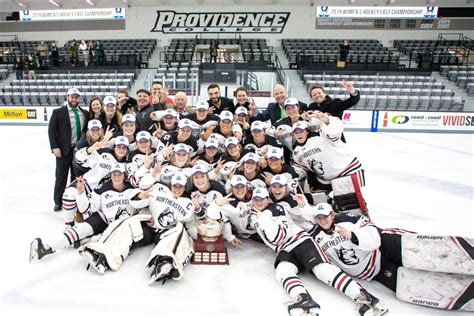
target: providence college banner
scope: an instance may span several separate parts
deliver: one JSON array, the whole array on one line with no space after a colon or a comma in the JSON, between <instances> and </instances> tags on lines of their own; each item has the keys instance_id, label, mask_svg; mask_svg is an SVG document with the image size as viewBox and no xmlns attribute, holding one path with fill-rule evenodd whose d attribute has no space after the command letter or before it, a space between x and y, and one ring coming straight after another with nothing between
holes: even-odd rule
<instances>
[{"instance_id":1,"label":"providence college banner","mask_svg":"<svg viewBox=\"0 0 474 316\"><path fill-rule=\"evenodd\" d=\"M213 13L209 12L197 13L178 13L174 11L157 11L157 16L155 24L151 32L174 33L282 33L283 30L290 16L290 12L257 12L249 13L245 12L229 13Z\"/></svg>"}]
</instances>

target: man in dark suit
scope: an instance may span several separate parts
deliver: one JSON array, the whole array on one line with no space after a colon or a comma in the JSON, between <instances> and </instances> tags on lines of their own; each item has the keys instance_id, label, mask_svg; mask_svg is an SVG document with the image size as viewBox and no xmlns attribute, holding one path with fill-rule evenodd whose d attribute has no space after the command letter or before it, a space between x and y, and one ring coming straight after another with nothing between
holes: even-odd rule
<instances>
[{"instance_id":1,"label":"man in dark suit","mask_svg":"<svg viewBox=\"0 0 474 316\"><path fill-rule=\"evenodd\" d=\"M66 187L69 169L71 173L71 181L76 178L72 167L72 163L74 156L74 148L82 133L87 125L88 112L79 107L80 98L80 94L79 90L75 88L70 88L67 94L67 101L65 105L53 111L51 118L49 122L48 133L50 145L52 152L56 158L56 165L54 195L54 203L55 201L54 211L60 211L62 208L62 196Z\"/></svg>"},{"instance_id":2,"label":"man in dark suit","mask_svg":"<svg viewBox=\"0 0 474 316\"><path fill-rule=\"evenodd\" d=\"M256 120L265 121L270 120L272 125L279 120L283 118L287 117L285 110L284 103L287 98L288 100L288 93L285 87L280 84L278 84L274 87L273 94L275 101L268 104L267 108L262 112L255 114ZM307 104L303 102L298 101L300 114L301 113L307 110ZM251 111L255 112L252 107Z\"/></svg>"}]
</instances>

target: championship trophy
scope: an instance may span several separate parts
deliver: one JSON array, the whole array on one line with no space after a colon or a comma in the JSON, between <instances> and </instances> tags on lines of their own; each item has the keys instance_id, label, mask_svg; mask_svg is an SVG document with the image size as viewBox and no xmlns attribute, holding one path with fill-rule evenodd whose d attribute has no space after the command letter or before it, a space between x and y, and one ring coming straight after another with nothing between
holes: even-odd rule
<instances>
[{"instance_id":1,"label":"championship trophy","mask_svg":"<svg viewBox=\"0 0 474 316\"><path fill-rule=\"evenodd\" d=\"M197 239L195 242L195 252L192 261L193 264L197 264L220 265L229 264L227 250L224 244L223 234L224 222L211 219L197 220L196 223L198 232Z\"/></svg>"}]
</instances>

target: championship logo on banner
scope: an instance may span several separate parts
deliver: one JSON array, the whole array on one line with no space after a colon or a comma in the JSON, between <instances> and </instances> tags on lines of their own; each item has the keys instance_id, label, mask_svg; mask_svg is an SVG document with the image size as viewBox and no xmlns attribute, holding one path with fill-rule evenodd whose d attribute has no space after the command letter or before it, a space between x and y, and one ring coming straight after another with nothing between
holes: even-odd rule
<instances>
[{"instance_id":1,"label":"championship logo on banner","mask_svg":"<svg viewBox=\"0 0 474 316\"><path fill-rule=\"evenodd\" d=\"M339 6L318 6L316 10L316 18L370 18L374 19L383 18L404 19L402 18L412 19L416 18L421 19L433 19L437 17L438 7L431 6L427 7L392 7L384 6L362 7L353 6L349 7Z\"/></svg>"},{"instance_id":2,"label":"championship logo on banner","mask_svg":"<svg viewBox=\"0 0 474 316\"><path fill-rule=\"evenodd\" d=\"M117 7L115 8L96 8L74 9L50 10L26 10L20 11L20 21L24 22L33 21L56 21L79 20L125 20L125 8L121 7Z\"/></svg>"},{"instance_id":3,"label":"championship logo on banner","mask_svg":"<svg viewBox=\"0 0 474 316\"><path fill-rule=\"evenodd\" d=\"M269 12L247 13L243 12L233 13L178 13L174 11L157 11L157 17L153 28L150 32L175 33L269 33L282 33L283 30L290 16L290 12Z\"/></svg>"}]
</instances>

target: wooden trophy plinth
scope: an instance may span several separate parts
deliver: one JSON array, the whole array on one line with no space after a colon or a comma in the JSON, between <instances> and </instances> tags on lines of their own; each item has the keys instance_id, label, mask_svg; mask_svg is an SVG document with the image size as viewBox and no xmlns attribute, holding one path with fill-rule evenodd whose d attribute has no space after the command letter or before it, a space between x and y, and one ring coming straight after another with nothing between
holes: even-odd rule
<instances>
[{"instance_id":1,"label":"wooden trophy plinth","mask_svg":"<svg viewBox=\"0 0 474 316\"><path fill-rule=\"evenodd\" d=\"M202 237L199 233L195 242L195 252L191 262L194 264L219 265L229 264L227 250L224 244L223 234L216 238Z\"/></svg>"}]
</instances>

